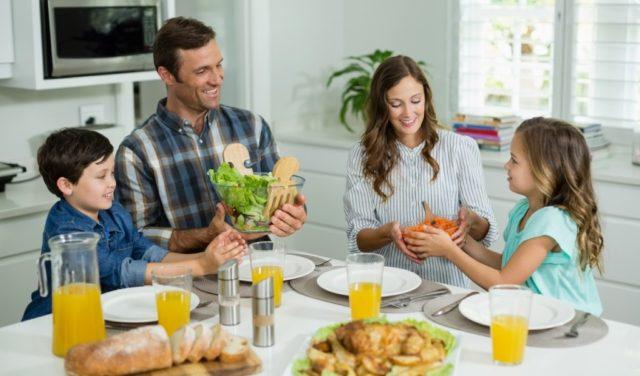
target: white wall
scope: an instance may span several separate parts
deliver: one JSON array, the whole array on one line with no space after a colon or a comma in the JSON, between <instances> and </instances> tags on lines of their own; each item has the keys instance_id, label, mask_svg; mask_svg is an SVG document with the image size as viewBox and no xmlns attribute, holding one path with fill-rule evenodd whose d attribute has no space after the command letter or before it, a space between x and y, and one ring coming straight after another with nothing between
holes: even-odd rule
<instances>
[{"instance_id":1,"label":"white wall","mask_svg":"<svg viewBox=\"0 0 640 376\"><path fill-rule=\"evenodd\" d=\"M244 98L244 91L245 81L244 70L240 63L242 59L243 46L242 27L243 17L240 13L240 2L236 1L216 0L181 0L176 2L176 16L195 18L212 27L216 33L216 39L223 55L223 65L225 72L225 78L222 93L222 102L227 105L239 107L245 107ZM166 90L164 84L159 80L140 83L140 104L137 116L137 123L146 120L148 116L155 112L158 100L166 96Z\"/></svg>"},{"instance_id":2,"label":"white wall","mask_svg":"<svg viewBox=\"0 0 640 376\"><path fill-rule=\"evenodd\" d=\"M271 46L271 86L272 122L278 128L293 128L306 127L314 129L339 126L338 114L340 105L341 82L335 82L328 90L325 84L331 72L345 65L344 57L372 52L376 49L389 49L399 54L405 54L417 60L424 60L428 65L429 77L434 93L437 113L444 120L449 116L448 57L446 42L451 23L447 14L448 0L351 0L347 1L335 0L319 1L273 0L270 8L271 26L269 42Z\"/></svg>"},{"instance_id":3,"label":"white wall","mask_svg":"<svg viewBox=\"0 0 640 376\"><path fill-rule=\"evenodd\" d=\"M0 138L0 161L18 162L32 169L37 149L45 136L56 128L79 126L79 105L102 103L105 107L105 122L113 123L116 117L115 108L115 94L113 84L92 87L35 91L0 87L0 130L3 134Z\"/></svg>"}]
</instances>

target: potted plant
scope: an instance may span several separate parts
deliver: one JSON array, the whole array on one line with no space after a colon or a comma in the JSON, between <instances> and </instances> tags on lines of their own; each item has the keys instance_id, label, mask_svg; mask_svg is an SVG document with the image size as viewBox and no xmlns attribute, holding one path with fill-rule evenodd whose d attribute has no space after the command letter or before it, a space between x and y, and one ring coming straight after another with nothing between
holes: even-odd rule
<instances>
[{"instance_id":1,"label":"potted plant","mask_svg":"<svg viewBox=\"0 0 640 376\"><path fill-rule=\"evenodd\" d=\"M387 50L382 51L377 49L372 53L363 55L346 57L346 60L350 62L347 66L332 73L329 78L326 84L328 88L336 77L344 76L350 77L346 83L341 96L342 103L339 115L340 122L344 125L349 132L355 132L348 123L346 119L346 115L348 110L357 118L366 121L364 110L365 105L369 92L371 80L376 69L381 62L394 55L393 51ZM424 69L426 65L423 61L418 61L417 64Z\"/></svg>"}]
</instances>

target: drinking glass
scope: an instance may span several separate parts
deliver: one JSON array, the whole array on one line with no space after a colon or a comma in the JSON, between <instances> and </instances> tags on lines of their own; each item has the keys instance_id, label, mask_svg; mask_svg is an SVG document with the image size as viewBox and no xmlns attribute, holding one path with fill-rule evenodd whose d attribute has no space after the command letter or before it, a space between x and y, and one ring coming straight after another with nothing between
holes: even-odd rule
<instances>
[{"instance_id":1,"label":"drinking glass","mask_svg":"<svg viewBox=\"0 0 640 376\"><path fill-rule=\"evenodd\" d=\"M347 278L349 294L349 301L352 320L366 319L376 317L379 315L381 299L383 271L384 267L384 257L378 254L372 253L358 253L348 255L346 259L347 269Z\"/></svg>"},{"instance_id":2,"label":"drinking glass","mask_svg":"<svg viewBox=\"0 0 640 376\"><path fill-rule=\"evenodd\" d=\"M158 323L164 327L168 335L171 336L175 330L189 323L190 319L190 303L192 283L192 276L191 269L185 266L173 265L168 265L157 266L152 271L152 281L155 292Z\"/></svg>"},{"instance_id":3,"label":"drinking glass","mask_svg":"<svg viewBox=\"0 0 640 376\"><path fill-rule=\"evenodd\" d=\"M273 277L274 283L274 301L276 307L280 307L282 299L282 289L284 276L285 254L285 249L280 242L264 241L249 244L250 254L250 262L252 273L252 283L256 284L266 278Z\"/></svg>"},{"instance_id":4,"label":"drinking glass","mask_svg":"<svg viewBox=\"0 0 640 376\"><path fill-rule=\"evenodd\" d=\"M491 326L490 330L491 334L493 350L493 359L495 363L503 365L517 365L522 362L528 334L528 325L531 308L532 292L528 289L520 285L497 285L489 288L491 319Z\"/></svg>"},{"instance_id":5,"label":"drinking glass","mask_svg":"<svg viewBox=\"0 0 640 376\"><path fill-rule=\"evenodd\" d=\"M98 234L91 232L76 232L54 236L47 241L51 251L40 256L38 273L41 297L49 294L45 261L51 261L51 277L53 328L52 350L55 356L64 357L69 349L75 345L100 340L107 337L100 298L99 272L97 262L96 247L100 238Z\"/></svg>"}]
</instances>

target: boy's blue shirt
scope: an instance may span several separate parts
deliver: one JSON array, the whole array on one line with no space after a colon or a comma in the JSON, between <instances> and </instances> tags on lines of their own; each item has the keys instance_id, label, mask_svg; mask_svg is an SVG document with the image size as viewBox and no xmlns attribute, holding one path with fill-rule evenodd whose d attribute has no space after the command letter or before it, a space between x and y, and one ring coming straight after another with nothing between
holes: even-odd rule
<instances>
[{"instance_id":1,"label":"boy's blue shirt","mask_svg":"<svg viewBox=\"0 0 640 376\"><path fill-rule=\"evenodd\" d=\"M101 236L97 246L97 252L101 291L106 292L125 287L142 286L144 282L146 267L149 262L160 262L169 252L147 239L134 227L131 216L120 204L115 201L110 209L100 210L98 216L99 222L95 221L69 204L66 200L60 199L50 210L45 224L41 252L45 253L50 252L48 241L51 237L62 234L81 231L94 232ZM26 320L51 313L51 275L49 263L47 263L47 276L49 291L47 297L40 297L38 289L32 293L32 301L27 307L22 319Z\"/></svg>"}]
</instances>

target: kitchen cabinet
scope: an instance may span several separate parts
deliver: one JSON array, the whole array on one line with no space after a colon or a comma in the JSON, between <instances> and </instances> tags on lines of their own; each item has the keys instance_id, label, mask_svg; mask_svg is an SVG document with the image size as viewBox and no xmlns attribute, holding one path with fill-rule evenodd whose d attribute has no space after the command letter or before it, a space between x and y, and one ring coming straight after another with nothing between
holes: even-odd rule
<instances>
[{"instance_id":1,"label":"kitchen cabinet","mask_svg":"<svg viewBox=\"0 0 640 376\"><path fill-rule=\"evenodd\" d=\"M47 210L14 217L0 219L0 237L2 244L0 251L0 278L3 287L0 291L0 301L5 303L0 313L0 326L8 325L19 321L30 298L30 293L37 288L37 260L40 254L42 236Z\"/></svg>"},{"instance_id":2,"label":"kitchen cabinet","mask_svg":"<svg viewBox=\"0 0 640 376\"><path fill-rule=\"evenodd\" d=\"M41 24L39 0L18 0L11 3L11 11L6 13L8 0L0 0L0 67L2 63L3 50L10 48L3 44L5 38L11 38L11 33L4 33L7 26L13 22L13 43L16 47L12 67L13 72L11 78L0 80L0 85L10 87L39 90L97 85L141 81L154 80L158 79L156 71L121 73L76 77L48 79L44 78ZM174 6L173 0L167 0L163 3L165 14L173 14Z\"/></svg>"},{"instance_id":3,"label":"kitchen cabinet","mask_svg":"<svg viewBox=\"0 0 640 376\"><path fill-rule=\"evenodd\" d=\"M0 314L0 326L8 325L19 321L30 298L30 293L37 288L37 267L36 263L40 253L44 224L49 209L58 198L48 192L41 179L37 179L24 183L7 185L5 192L0 193L0 286L0 300L3 304Z\"/></svg>"},{"instance_id":4,"label":"kitchen cabinet","mask_svg":"<svg viewBox=\"0 0 640 376\"><path fill-rule=\"evenodd\" d=\"M10 78L12 75L13 63L14 59L13 42L12 17L11 14L11 0L0 0L0 79Z\"/></svg>"},{"instance_id":5,"label":"kitchen cabinet","mask_svg":"<svg viewBox=\"0 0 640 376\"><path fill-rule=\"evenodd\" d=\"M593 166L594 186L597 195L605 244L604 256L604 274L597 277L597 284L603 304L605 318L627 322L636 325L640 325L640 276L634 268L640 264L640 253L637 248L640 243L640 168L631 166L628 157L628 150L619 150L614 148L613 157L608 160L595 162ZM303 191L307 197L308 221L302 230L288 241L287 247L291 249L307 250L343 260L347 253L344 213L342 198L345 189L347 157L352 145L358 140L353 136L337 135L330 132L281 132L276 135L281 155L296 156L300 161L301 168L300 175L307 178ZM498 224L500 236L492 248L500 252L504 246L502 235L509 211L520 197L509 190L503 166L510 154L482 151L482 156L486 187Z\"/></svg>"}]
</instances>

